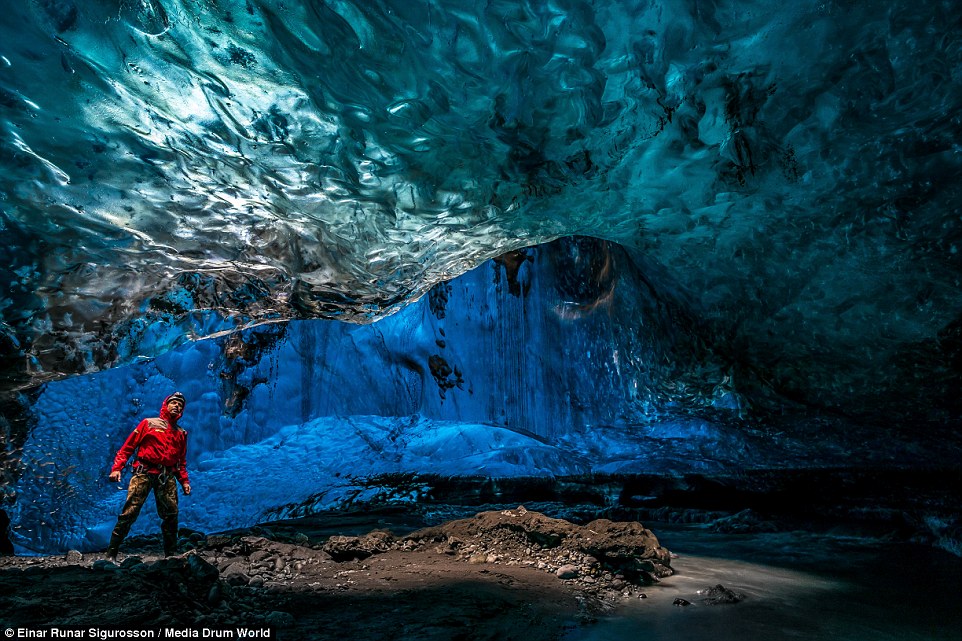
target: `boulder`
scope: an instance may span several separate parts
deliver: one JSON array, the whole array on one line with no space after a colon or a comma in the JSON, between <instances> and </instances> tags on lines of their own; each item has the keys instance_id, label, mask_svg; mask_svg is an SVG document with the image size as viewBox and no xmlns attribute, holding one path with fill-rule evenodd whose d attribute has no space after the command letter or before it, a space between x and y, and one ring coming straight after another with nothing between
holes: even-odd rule
<instances>
[{"instance_id":1,"label":"boulder","mask_svg":"<svg viewBox=\"0 0 962 641\"><path fill-rule=\"evenodd\" d=\"M577 578L580 574L580 569L574 565L568 564L559 568L555 573L560 579L573 579Z\"/></svg>"},{"instance_id":2,"label":"boulder","mask_svg":"<svg viewBox=\"0 0 962 641\"><path fill-rule=\"evenodd\" d=\"M362 560L376 554L387 552L391 549L395 540L391 534L386 532L373 532L361 537L333 536L324 544L322 549L336 561Z\"/></svg>"},{"instance_id":3,"label":"boulder","mask_svg":"<svg viewBox=\"0 0 962 641\"><path fill-rule=\"evenodd\" d=\"M701 602L707 605L732 604L737 603L744 599L744 595L736 593L720 584L715 586L697 591L701 598Z\"/></svg>"}]
</instances>

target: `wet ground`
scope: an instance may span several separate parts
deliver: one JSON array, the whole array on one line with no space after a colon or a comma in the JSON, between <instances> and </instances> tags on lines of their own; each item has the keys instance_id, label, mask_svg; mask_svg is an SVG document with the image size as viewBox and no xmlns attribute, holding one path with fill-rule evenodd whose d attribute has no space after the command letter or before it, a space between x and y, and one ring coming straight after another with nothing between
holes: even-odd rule
<instances>
[{"instance_id":1,"label":"wet ground","mask_svg":"<svg viewBox=\"0 0 962 641\"><path fill-rule=\"evenodd\" d=\"M119 568L97 554L0 558L0 623L33 629L54 625L174 628L268 627L280 639L522 640L526 641L733 640L829 639L833 641L962 639L962 558L930 546L842 531L716 532L706 525L647 523L663 546L671 550L671 577L624 576L625 567L612 567L618 552L585 551L583 540L601 529L546 521L548 528L562 527L560 540L545 539L498 527L498 520L450 522L420 537L404 538L425 525L423 516L402 509L321 515L208 536L184 531L185 556L165 560L158 558L159 541L149 536L130 540ZM393 536L368 532L391 529ZM565 566L573 576L559 578ZM507 509L511 520L521 513ZM643 544L631 552L640 557Z\"/></svg>"},{"instance_id":2,"label":"wet ground","mask_svg":"<svg viewBox=\"0 0 962 641\"><path fill-rule=\"evenodd\" d=\"M781 640L882 641L962 640L962 559L942 550L916 544L840 534L797 531L775 533L717 534L698 526L652 525L662 542L678 556L671 561L676 574L649 590L645 602L628 602L593 626L576 630L564 637L566 641L616 641L643 638L647 641L685 641L709 638L713 641ZM721 584L744 598L735 604L707 605L698 591ZM673 604L678 598L691 602L687 607Z\"/></svg>"}]
</instances>

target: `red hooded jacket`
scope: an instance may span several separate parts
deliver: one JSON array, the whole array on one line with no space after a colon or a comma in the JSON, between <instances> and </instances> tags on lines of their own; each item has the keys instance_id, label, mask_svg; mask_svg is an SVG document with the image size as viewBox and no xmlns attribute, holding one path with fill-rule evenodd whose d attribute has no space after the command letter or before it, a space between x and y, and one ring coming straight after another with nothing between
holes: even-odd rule
<instances>
[{"instance_id":1,"label":"red hooded jacket","mask_svg":"<svg viewBox=\"0 0 962 641\"><path fill-rule=\"evenodd\" d=\"M187 432L176 424L176 420L172 419L167 409L167 403L170 397L166 397L163 402L159 418L143 419L129 436L115 457L111 472L120 471L133 453L137 449L137 460L146 466L148 473L161 473L160 467L173 468L173 473L182 485L189 485L186 461Z\"/></svg>"}]
</instances>

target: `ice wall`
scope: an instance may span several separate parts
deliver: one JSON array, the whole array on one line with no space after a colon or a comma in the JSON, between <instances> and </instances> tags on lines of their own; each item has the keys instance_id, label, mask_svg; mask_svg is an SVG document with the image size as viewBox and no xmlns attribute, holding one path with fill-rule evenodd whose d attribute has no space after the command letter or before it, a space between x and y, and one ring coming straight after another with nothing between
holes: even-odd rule
<instances>
[{"instance_id":1,"label":"ice wall","mask_svg":"<svg viewBox=\"0 0 962 641\"><path fill-rule=\"evenodd\" d=\"M584 474L730 474L749 469L883 465L952 465L957 447L934 438L910 440L809 415L775 425L764 407L751 406L751 398L764 398L740 364L676 301L655 294L639 276L636 260L619 246L589 238L575 238L505 255L435 289L423 299L371 325L329 321L299 321L267 325L185 345L151 361L46 384L31 409L32 430L7 473L16 473L16 483L3 485L4 503L13 516L12 536L23 552L103 548L124 498L123 486L105 482L114 453L141 417L156 415L163 397L176 389L187 395L188 462L195 494L182 500L182 523L208 532L370 499L385 491L377 476L406 473L451 476L558 476ZM133 533L155 532L158 524L149 504ZM392 500L417 500L431 494L429 485L414 483L409 496L392 495Z\"/></svg>"},{"instance_id":2,"label":"ice wall","mask_svg":"<svg viewBox=\"0 0 962 641\"><path fill-rule=\"evenodd\" d=\"M670 409L681 411L710 408L737 413L744 403L735 390L733 364L706 349L698 326L669 300L657 299L642 280L631 257L618 246L581 237L506 255L453 281L437 286L427 297L369 328L333 323L291 323L276 348L265 357L257 348L263 332L255 331L228 339L224 366L231 368L233 355L247 368L232 387L231 396L243 399L246 415L269 414L268 407L287 407L278 413L306 420L315 416L357 414L405 415L416 412L436 419L485 422L525 430L549 440L583 426L643 423ZM287 375L276 383L258 385L257 381L275 380L274 368L283 368Z\"/></svg>"},{"instance_id":3,"label":"ice wall","mask_svg":"<svg viewBox=\"0 0 962 641\"><path fill-rule=\"evenodd\" d=\"M729 371L697 343L694 327L677 317L669 323L671 303L655 299L639 279L629 254L603 241L579 237L504 256L437 288L420 301L371 326L329 321L269 325L182 347L152 361L48 384L32 409L34 426L21 455L21 477L6 499L15 505L15 541L29 549L103 545L124 494L104 482L113 454L139 419L157 413L162 398L176 389L188 397L189 462L197 497L184 499L184 522L203 529L221 529L284 513L284 506L309 500L316 506L337 505L360 492L359 478L398 472L500 476L581 474L596 469L664 469L664 463L649 461L645 439L659 433L669 439L716 440L724 429L692 417L705 410L737 417L742 408ZM148 516L136 531L150 531L152 517ZM605 431L609 433L602 452L596 447ZM700 466L701 455L682 466Z\"/></svg>"}]
</instances>

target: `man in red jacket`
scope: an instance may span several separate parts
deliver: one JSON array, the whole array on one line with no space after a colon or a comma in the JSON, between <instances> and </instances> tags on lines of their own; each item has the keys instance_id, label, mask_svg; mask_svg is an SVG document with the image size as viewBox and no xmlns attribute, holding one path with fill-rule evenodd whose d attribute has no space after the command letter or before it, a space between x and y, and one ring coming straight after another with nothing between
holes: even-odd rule
<instances>
[{"instance_id":1,"label":"man in red jacket","mask_svg":"<svg viewBox=\"0 0 962 641\"><path fill-rule=\"evenodd\" d=\"M134 474L129 484L127 498L112 535L106 553L109 559L115 560L120 546L140 512L149 493L153 489L158 514L162 520L161 527L165 556L176 555L178 528L178 500L176 482L180 483L186 496L191 492L186 466L186 454L187 432L177 425L186 405L185 397L178 391L165 399L158 418L150 418L142 420L128 438L116 456L108 479L113 482L120 482L121 471L132 454L137 453L133 467Z\"/></svg>"}]
</instances>

